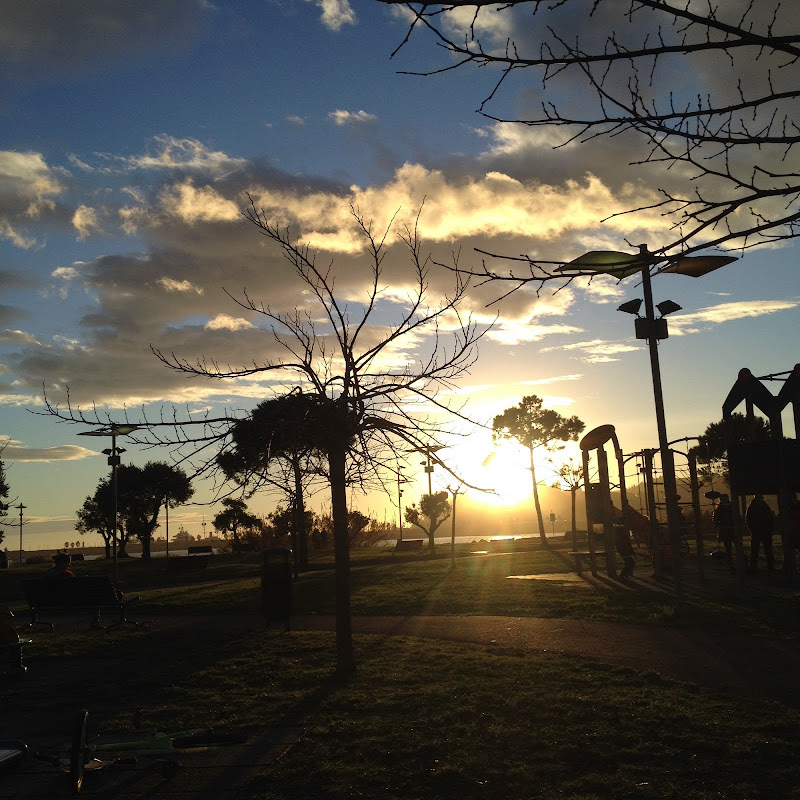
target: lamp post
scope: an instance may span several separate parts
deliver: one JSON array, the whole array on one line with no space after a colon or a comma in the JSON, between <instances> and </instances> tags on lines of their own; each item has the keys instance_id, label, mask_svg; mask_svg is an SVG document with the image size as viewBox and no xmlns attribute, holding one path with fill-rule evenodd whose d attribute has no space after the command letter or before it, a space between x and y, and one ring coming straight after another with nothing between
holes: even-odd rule
<instances>
[{"instance_id":1,"label":"lamp post","mask_svg":"<svg viewBox=\"0 0 800 800\"><path fill-rule=\"evenodd\" d=\"M684 602L680 559L680 524L673 456L667 435L658 349L658 340L668 338L666 315L681 308L672 301L665 301L654 307L651 284L651 269L657 274L664 272L699 277L738 259L728 256L661 256L650 252L646 244L641 244L637 254L609 251L596 251L588 253L555 270L563 274L586 275L604 273L620 279L637 274L641 275L644 298L645 317L638 317L641 300L628 301L618 309L636 315L636 337L648 341L659 446L662 466L676 603L676 609L681 612ZM655 307L661 314L660 318L655 316Z\"/></svg>"},{"instance_id":2,"label":"lamp post","mask_svg":"<svg viewBox=\"0 0 800 800\"><path fill-rule=\"evenodd\" d=\"M128 424L120 424L111 423L97 430L84 432L77 434L87 436L111 436L112 444L111 449L105 449L101 451L108 456L108 464L112 469L112 487L113 505L112 528L112 548L113 582L116 587L117 581L117 544L118 522L118 468L120 464L120 454L126 451L122 448L117 447L117 436L129 434L143 426Z\"/></svg>"},{"instance_id":3,"label":"lamp post","mask_svg":"<svg viewBox=\"0 0 800 800\"><path fill-rule=\"evenodd\" d=\"M402 473L398 470L397 477L397 490L398 502L399 524L399 541L403 542L403 523L402 500L403 490L400 485L408 482L402 477Z\"/></svg>"},{"instance_id":4,"label":"lamp post","mask_svg":"<svg viewBox=\"0 0 800 800\"><path fill-rule=\"evenodd\" d=\"M14 507L15 508L19 509L19 565L21 568L23 561L23 510L27 507L21 503L19 505Z\"/></svg>"},{"instance_id":5,"label":"lamp post","mask_svg":"<svg viewBox=\"0 0 800 800\"><path fill-rule=\"evenodd\" d=\"M457 498L463 487L460 485L454 489L449 486L447 488L452 497L451 539L451 569L455 569L455 540L456 518L456 506Z\"/></svg>"}]
</instances>

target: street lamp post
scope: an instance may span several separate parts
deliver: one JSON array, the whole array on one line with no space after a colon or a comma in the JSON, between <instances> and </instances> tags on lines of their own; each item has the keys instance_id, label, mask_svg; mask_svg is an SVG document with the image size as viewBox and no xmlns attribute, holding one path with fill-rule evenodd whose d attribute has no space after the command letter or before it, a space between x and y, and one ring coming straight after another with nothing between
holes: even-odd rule
<instances>
[{"instance_id":1,"label":"street lamp post","mask_svg":"<svg viewBox=\"0 0 800 800\"><path fill-rule=\"evenodd\" d=\"M555 270L561 274L586 275L604 273L620 279L637 274L641 275L646 316L638 317L641 300L628 301L618 309L636 315L636 337L647 340L649 349L659 448L662 465L675 594L676 608L681 611L684 603L680 559L680 524L673 456L667 436L658 350L658 341L668 337L666 315L681 309L672 301L664 301L654 307L651 284L651 270L656 267L655 274L667 272L695 277L700 277L738 259L730 256L660 256L650 252L646 244L641 244L637 254L609 251L596 251L587 253ZM659 309L662 316L656 319L655 308Z\"/></svg>"},{"instance_id":2,"label":"street lamp post","mask_svg":"<svg viewBox=\"0 0 800 800\"><path fill-rule=\"evenodd\" d=\"M407 482L402 477L402 473L398 470L397 479L398 512L399 514L399 541L403 542L403 523L402 500L403 491L400 484Z\"/></svg>"},{"instance_id":3,"label":"street lamp post","mask_svg":"<svg viewBox=\"0 0 800 800\"><path fill-rule=\"evenodd\" d=\"M129 434L143 426L129 424L109 424L97 430L84 432L77 434L88 436L111 436L112 444L111 449L105 449L101 451L108 456L108 464L112 469L112 487L113 505L112 528L112 544L113 584L117 586L117 544L118 522L118 468L120 464L120 454L126 451L122 448L117 447L117 436Z\"/></svg>"},{"instance_id":4,"label":"street lamp post","mask_svg":"<svg viewBox=\"0 0 800 800\"><path fill-rule=\"evenodd\" d=\"M21 568L23 561L23 510L27 507L21 503L17 506L15 508L19 509L19 565Z\"/></svg>"},{"instance_id":5,"label":"street lamp post","mask_svg":"<svg viewBox=\"0 0 800 800\"><path fill-rule=\"evenodd\" d=\"M456 508L457 498L463 487L459 485L454 489L449 486L447 488L452 497L451 539L451 569L455 569L455 541L456 519Z\"/></svg>"}]
</instances>

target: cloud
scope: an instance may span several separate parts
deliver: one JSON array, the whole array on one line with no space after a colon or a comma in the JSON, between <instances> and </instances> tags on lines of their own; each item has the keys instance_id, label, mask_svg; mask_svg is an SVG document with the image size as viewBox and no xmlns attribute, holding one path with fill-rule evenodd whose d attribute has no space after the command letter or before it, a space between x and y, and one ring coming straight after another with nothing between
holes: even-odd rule
<instances>
[{"instance_id":1,"label":"cloud","mask_svg":"<svg viewBox=\"0 0 800 800\"><path fill-rule=\"evenodd\" d=\"M30 249L38 244L38 240L28 233L27 229L30 224L55 208L54 198L64 190L63 182L53 169L48 166L41 153L31 152L0 151L0 237L8 240L17 247L23 249Z\"/></svg>"},{"instance_id":2,"label":"cloud","mask_svg":"<svg viewBox=\"0 0 800 800\"><path fill-rule=\"evenodd\" d=\"M171 278L160 278L158 282L169 292L192 292L198 294L203 294L204 290L200 287L194 285L188 280L177 281Z\"/></svg>"},{"instance_id":3,"label":"cloud","mask_svg":"<svg viewBox=\"0 0 800 800\"><path fill-rule=\"evenodd\" d=\"M51 280L58 281L76 323L51 338L37 337L9 320L0 335L7 382L0 386L0 404L40 397L43 380L51 397L63 397L68 386L75 402L116 407L160 403L250 403L287 378L285 371L242 380L203 381L166 368L154 357L150 346L193 363L223 359L222 368L279 362L287 352L270 332L276 316L307 318L323 336L327 325L312 291L298 279L280 251L241 216L250 195L270 222L310 246L320 264L331 264L337 298L354 320L373 278L352 208L357 208L380 239L394 217L383 251L383 288L372 324L362 331L364 346L379 341L393 320L406 311L418 285L402 235L417 226L424 256L430 251L435 261L449 263L460 248L459 264L471 266L480 263L472 248L541 257L548 252L565 259L589 249L619 248L615 225L598 226L597 219L620 200L596 175L556 186L494 170L474 173L405 163L385 181L362 187L285 173L217 151L194 140L159 137L139 156L103 160L114 169L91 172L91 198L103 197L102 228L110 230L115 217L127 233L136 235L136 248L118 240L109 253L49 269ZM507 347L584 334L571 316L582 297L598 302L616 301L624 289L610 278L575 281L556 293L523 288L498 302L498 285L472 285L462 308L480 326L496 322L487 340ZM637 347L598 340L540 350L570 352L587 362L610 360ZM386 368L400 369L419 358L428 343L425 334L408 338L386 353ZM453 288L453 273L432 265L426 280L432 305ZM94 202L81 195L77 184L69 188L76 201L68 219L80 219L83 231L92 232ZM117 192L119 170L138 170L136 179ZM56 176L41 159L30 162L46 177ZM453 315L441 320L441 335L454 328Z\"/></svg>"},{"instance_id":4,"label":"cloud","mask_svg":"<svg viewBox=\"0 0 800 800\"><path fill-rule=\"evenodd\" d=\"M625 353L638 351L640 347L629 344L596 339L559 345L543 348L541 352L551 352L561 350L569 352L579 352L581 360L587 363L608 363L620 360L616 356Z\"/></svg>"},{"instance_id":5,"label":"cloud","mask_svg":"<svg viewBox=\"0 0 800 800\"><path fill-rule=\"evenodd\" d=\"M305 0L315 4L322 12L321 20L323 25L330 30L336 32L340 31L345 25L353 25L357 24L357 17L348 0Z\"/></svg>"},{"instance_id":6,"label":"cloud","mask_svg":"<svg viewBox=\"0 0 800 800\"><path fill-rule=\"evenodd\" d=\"M85 0L76 4L59 4L55 6L48 0L27 0L23 3L12 0L0 0L0 18L4 19L0 33L0 64L3 72L17 80L57 80L63 73L107 70L109 63L149 56L158 51L165 55L182 51L194 40L202 4L194 0L172 0L168 4L158 0L138 0L134 3L120 3L113 0Z\"/></svg>"},{"instance_id":7,"label":"cloud","mask_svg":"<svg viewBox=\"0 0 800 800\"><path fill-rule=\"evenodd\" d=\"M79 239L85 239L92 233L99 232L100 228L96 210L85 205L80 205L76 210L72 219L72 223L78 233Z\"/></svg>"},{"instance_id":8,"label":"cloud","mask_svg":"<svg viewBox=\"0 0 800 800\"><path fill-rule=\"evenodd\" d=\"M123 171L146 170L173 171L185 173L193 172L202 173L212 179L217 180L244 168L247 164L246 159L232 157L220 151L214 151L195 138L177 138L163 133L152 138L145 153L127 157L108 155L101 156L105 161Z\"/></svg>"},{"instance_id":9,"label":"cloud","mask_svg":"<svg viewBox=\"0 0 800 800\"><path fill-rule=\"evenodd\" d=\"M219 314L211 320L205 326L207 330L218 330L239 331L245 329L252 329L254 326L247 320L240 318L235 318L225 314Z\"/></svg>"},{"instance_id":10,"label":"cloud","mask_svg":"<svg viewBox=\"0 0 800 800\"><path fill-rule=\"evenodd\" d=\"M307 124L305 118L295 115L290 115L285 118L286 122L292 126L298 128L304 128Z\"/></svg>"},{"instance_id":11,"label":"cloud","mask_svg":"<svg viewBox=\"0 0 800 800\"><path fill-rule=\"evenodd\" d=\"M16 443L9 442L0 449L1 458L5 462L43 462L66 461L75 461L100 455L99 453L80 446L68 445L62 445L46 448L29 448Z\"/></svg>"},{"instance_id":12,"label":"cloud","mask_svg":"<svg viewBox=\"0 0 800 800\"><path fill-rule=\"evenodd\" d=\"M358 125L374 123L378 120L377 116L362 110L356 112L352 112L344 110L336 110L328 113L327 118L337 126Z\"/></svg>"},{"instance_id":13,"label":"cloud","mask_svg":"<svg viewBox=\"0 0 800 800\"><path fill-rule=\"evenodd\" d=\"M570 334L583 332L582 328L564 324L542 325L532 325L521 323L504 322L498 327L493 329L487 334L487 338L505 345L514 345L526 342L537 342L549 336Z\"/></svg>"},{"instance_id":14,"label":"cloud","mask_svg":"<svg viewBox=\"0 0 800 800\"><path fill-rule=\"evenodd\" d=\"M798 308L800 304L800 299L788 300L756 300L732 302L702 308L695 312L683 314L674 314L669 316L670 335L683 335L697 330L700 325L720 324L741 319L760 317Z\"/></svg>"},{"instance_id":15,"label":"cloud","mask_svg":"<svg viewBox=\"0 0 800 800\"><path fill-rule=\"evenodd\" d=\"M533 386L540 385L547 385L553 383L564 381L574 381L579 380L584 376L580 373L575 373L573 374L569 374L533 380L520 381L520 385L529 385Z\"/></svg>"}]
</instances>

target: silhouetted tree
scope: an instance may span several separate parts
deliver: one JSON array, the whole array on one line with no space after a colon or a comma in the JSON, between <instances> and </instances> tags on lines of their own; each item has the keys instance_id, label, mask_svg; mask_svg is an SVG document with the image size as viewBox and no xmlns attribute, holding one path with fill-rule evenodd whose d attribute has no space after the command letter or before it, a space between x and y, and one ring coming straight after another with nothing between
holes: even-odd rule
<instances>
[{"instance_id":1,"label":"silhouetted tree","mask_svg":"<svg viewBox=\"0 0 800 800\"><path fill-rule=\"evenodd\" d=\"M534 460L534 451L539 448L550 449L558 442L575 441L586 425L576 416L565 418L554 410L543 408L543 400L534 394L523 398L518 405L507 409L493 419L493 439L498 440L514 440L527 449L529 453L533 496L541 541L546 544L546 536L538 489Z\"/></svg>"},{"instance_id":2,"label":"silhouetted tree","mask_svg":"<svg viewBox=\"0 0 800 800\"><path fill-rule=\"evenodd\" d=\"M560 146L614 138L631 143L631 165L654 167L662 199L651 207L674 220L675 237L665 251L733 242L747 246L795 237L800 231L800 182L794 157L800 136L800 22L795 5L777 0L731 0L721 3L668 0L514 0L498 3L487 0L452 0L438 3L380 0L405 9L410 27L396 54L417 31L426 31L447 56L443 65L416 73L430 75L473 66L493 70L497 79L480 103L479 112L491 120L564 131ZM523 97L512 104L520 116L492 112L515 89ZM665 175L683 176L688 190L671 189ZM503 30L503 43L491 39L495 30Z\"/></svg>"},{"instance_id":3,"label":"silhouetted tree","mask_svg":"<svg viewBox=\"0 0 800 800\"><path fill-rule=\"evenodd\" d=\"M728 421L722 420L709 424L704 433L699 439L698 445L691 450L697 455L698 465L703 465L705 474L716 468L722 476L724 480L728 481L727 453L728 441L735 443L741 443L751 441L767 441L770 437L770 428L769 421L762 417L755 415L749 420L743 413L733 412Z\"/></svg>"},{"instance_id":4,"label":"silhouetted tree","mask_svg":"<svg viewBox=\"0 0 800 800\"><path fill-rule=\"evenodd\" d=\"M576 498L577 492L584 486L583 471L580 466L575 466L571 463L563 463L556 474L567 486L570 492L571 498L571 531L577 531L576 512Z\"/></svg>"},{"instance_id":5,"label":"silhouetted tree","mask_svg":"<svg viewBox=\"0 0 800 800\"><path fill-rule=\"evenodd\" d=\"M249 511L245 500L229 497L222 500L223 510L217 513L212 520L213 527L224 536L230 534L232 541L232 550L237 553L241 548L239 537L240 530L259 527L260 519Z\"/></svg>"},{"instance_id":6,"label":"silhouetted tree","mask_svg":"<svg viewBox=\"0 0 800 800\"><path fill-rule=\"evenodd\" d=\"M433 557L435 550L435 533L444 521L450 517L451 509L447 490L421 496L419 507L415 504L410 507L406 507L404 519L424 531L428 537L429 553ZM423 521L426 517L429 522L426 526Z\"/></svg>"},{"instance_id":7,"label":"silhouetted tree","mask_svg":"<svg viewBox=\"0 0 800 800\"><path fill-rule=\"evenodd\" d=\"M303 439L308 427L304 424L308 410L308 398L299 392L261 402L253 410L248 418L235 422L230 431L231 442L228 448L217 456L217 461L225 476L248 490L249 496L262 487L277 489L289 498L296 565L303 569L308 563L307 533L310 528L305 523L305 484L314 478L319 479L321 454L316 449L316 441Z\"/></svg>"},{"instance_id":8,"label":"silhouetted tree","mask_svg":"<svg viewBox=\"0 0 800 800\"><path fill-rule=\"evenodd\" d=\"M90 533L98 533L103 539L105 550L105 558L110 560L114 533L113 514L113 499L111 493L111 487L109 481L104 481L97 488L93 496L87 497L82 507L76 512L77 520L75 527L77 531L83 534Z\"/></svg>"},{"instance_id":9,"label":"silhouetted tree","mask_svg":"<svg viewBox=\"0 0 800 800\"><path fill-rule=\"evenodd\" d=\"M353 211L356 228L368 255L371 270L369 288L362 304L343 303L335 294L332 266L318 267L314 253L272 222L253 204L245 215L269 241L278 246L318 307L318 312L277 313L245 296L239 303L246 311L261 315L286 353L285 358L250 364L240 369L220 367L214 360L189 361L176 355L154 351L163 363L184 373L212 378L237 378L272 373L286 386L286 393L300 396L294 434L324 456L331 495L335 556L337 673L343 677L355 671L350 603L349 520L347 504L347 485L367 485L372 477L379 480L398 443L415 449L434 440L439 427L413 415L413 398L450 410L436 398L437 387L451 385L475 361L477 343L482 334L471 320L462 318L458 312L468 284L456 274L453 292L437 304L427 303L427 259L422 256L416 225L401 234L412 264L413 283L402 305L384 299L382 269L389 229L379 239L361 215ZM406 339L413 341L429 329L435 343L418 365L404 361L400 366L391 355ZM452 345L446 350L439 345L438 322L446 318ZM391 328L375 319L379 306L396 315Z\"/></svg>"},{"instance_id":10,"label":"silhouetted tree","mask_svg":"<svg viewBox=\"0 0 800 800\"><path fill-rule=\"evenodd\" d=\"M181 468L160 462L148 462L143 468L133 465L122 465L118 467L118 527L117 531L118 547L118 556L125 558L127 545L132 537L138 538L142 545L142 558L149 558L152 535L158 526L158 517L162 508L168 503L172 507L187 502L194 492L189 479ZM93 496L87 497L77 515L76 529L81 533L96 532L103 537L107 559L113 542L114 514L113 488L110 477L100 481Z\"/></svg>"}]
</instances>

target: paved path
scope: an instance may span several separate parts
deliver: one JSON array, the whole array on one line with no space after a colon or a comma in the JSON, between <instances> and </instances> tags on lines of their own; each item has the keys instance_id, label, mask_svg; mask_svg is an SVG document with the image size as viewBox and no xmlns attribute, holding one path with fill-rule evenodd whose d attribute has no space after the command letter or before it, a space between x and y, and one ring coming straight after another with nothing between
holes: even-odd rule
<instances>
[{"instance_id":1,"label":"paved path","mask_svg":"<svg viewBox=\"0 0 800 800\"><path fill-rule=\"evenodd\" d=\"M443 617L353 617L354 633L416 636L454 641L495 644L520 650L561 653L658 673L666 676L743 696L766 697L800 708L800 653L795 645L751 636L718 635L697 631L574 620L485 616ZM333 630L334 617L307 616L293 619L294 630Z\"/></svg>"}]
</instances>

